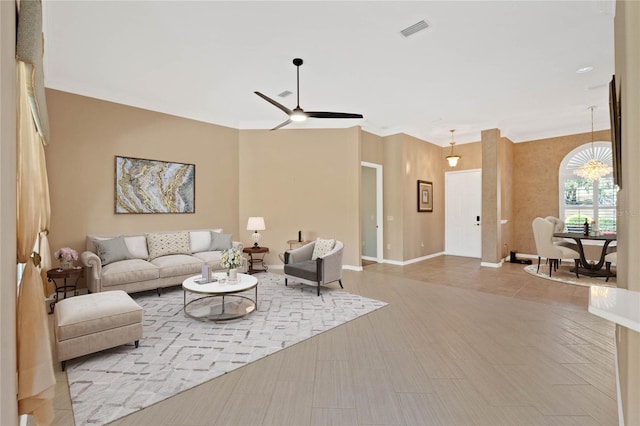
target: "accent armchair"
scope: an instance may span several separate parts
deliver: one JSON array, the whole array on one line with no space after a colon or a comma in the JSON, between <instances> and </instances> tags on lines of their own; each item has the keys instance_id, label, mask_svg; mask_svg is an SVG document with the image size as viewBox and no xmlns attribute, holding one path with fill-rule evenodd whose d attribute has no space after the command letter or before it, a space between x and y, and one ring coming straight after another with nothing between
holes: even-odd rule
<instances>
[{"instance_id":1,"label":"accent armchair","mask_svg":"<svg viewBox=\"0 0 640 426\"><path fill-rule=\"evenodd\" d=\"M562 258L569 259L573 259L575 263L575 273L577 278L580 278L578 273L580 254L576 251L566 247L553 244L554 225L553 223L541 217L538 217L533 220L532 225L538 258L538 266L537 271L539 273L541 256L547 258L549 265L549 276L551 276L553 269L557 270L559 262Z\"/></svg>"},{"instance_id":2,"label":"accent armchair","mask_svg":"<svg viewBox=\"0 0 640 426\"><path fill-rule=\"evenodd\" d=\"M317 242L312 242L294 250L285 251L284 264L285 285L288 285L288 280L310 285L316 285L318 297L320 294L320 286L333 282L338 281L341 288L344 288L341 281L342 262L343 254L343 243L336 240L332 249L322 256L313 259L314 250Z\"/></svg>"}]
</instances>

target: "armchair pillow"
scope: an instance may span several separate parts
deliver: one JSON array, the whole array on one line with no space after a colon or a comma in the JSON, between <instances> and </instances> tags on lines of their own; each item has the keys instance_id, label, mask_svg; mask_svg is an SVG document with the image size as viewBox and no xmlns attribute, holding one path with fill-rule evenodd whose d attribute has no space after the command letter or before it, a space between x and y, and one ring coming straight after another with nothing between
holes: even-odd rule
<instances>
[{"instance_id":1,"label":"armchair pillow","mask_svg":"<svg viewBox=\"0 0 640 426\"><path fill-rule=\"evenodd\" d=\"M117 261L129 259L130 254L123 237L122 236L110 239L99 240L97 239L93 241L96 248L96 254L100 257L101 263L103 266Z\"/></svg>"},{"instance_id":2,"label":"armchair pillow","mask_svg":"<svg viewBox=\"0 0 640 426\"><path fill-rule=\"evenodd\" d=\"M158 257L173 254L191 254L189 238L189 232L176 232L174 233L147 233L146 235L150 261Z\"/></svg>"},{"instance_id":3,"label":"armchair pillow","mask_svg":"<svg viewBox=\"0 0 640 426\"><path fill-rule=\"evenodd\" d=\"M323 257L333 249L335 245L335 239L325 239L317 238L312 256L313 261L319 257Z\"/></svg>"}]
</instances>

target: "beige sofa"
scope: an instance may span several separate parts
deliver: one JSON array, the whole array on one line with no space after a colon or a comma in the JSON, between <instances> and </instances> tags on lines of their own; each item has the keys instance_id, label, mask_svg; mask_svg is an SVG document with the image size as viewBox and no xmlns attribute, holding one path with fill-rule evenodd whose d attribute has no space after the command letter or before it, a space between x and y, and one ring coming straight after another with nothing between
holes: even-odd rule
<instances>
[{"instance_id":1,"label":"beige sofa","mask_svg":"<svg viewBox=\"0 0 640 426\"><path fill-rule=\"evenodd\" d=\"M106 236L88 235L86 239L86 251L81 253L80 260L85 269L86 286L91 293L115 290L121 290L130 293L162 288L181 284L185 278L202 273L202 266L206 264L215 269L220 269L220 259L225 247L231 246L241 251L244 244L231 240L231 235L222 233L222 229L203 229L199 230L130 234ZM246 271L246 260L239 271Z\"/></svg>"}]
</instances>

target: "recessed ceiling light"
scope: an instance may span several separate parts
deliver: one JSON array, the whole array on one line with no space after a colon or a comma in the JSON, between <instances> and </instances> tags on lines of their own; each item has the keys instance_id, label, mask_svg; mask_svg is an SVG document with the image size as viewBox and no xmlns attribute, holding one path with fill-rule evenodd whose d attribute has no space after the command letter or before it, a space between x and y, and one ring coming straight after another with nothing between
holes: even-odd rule
<instances>
[{"instance_id":1,"label":"recessed ceiling light","mask_svg":"<svg viewBox=\"0 0 640 426\"><path fill-rule=\"evenodd\" d=\"M591 66L587 66L585 67L580 68L575 72L580 74L582 73L586 73L589 72L593 70L593 67Z\"/></svg>"}]
</instances>

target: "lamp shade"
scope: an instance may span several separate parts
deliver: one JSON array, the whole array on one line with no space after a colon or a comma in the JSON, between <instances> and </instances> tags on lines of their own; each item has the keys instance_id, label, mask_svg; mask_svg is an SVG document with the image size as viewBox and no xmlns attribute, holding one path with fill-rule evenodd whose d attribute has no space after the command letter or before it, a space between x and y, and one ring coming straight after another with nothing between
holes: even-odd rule
<instances>
[{"instance_id":1,"label":"lamp shade","mask_svg":"<svg viewBox=\"0 0 640 426\"><path fill-rule=\"evenodd\" d=\"M264 219L263 217L249 217L248 219L247 228L245 229L255 231L264 230L266 229Z\"/></svg>"}]
</instances>

